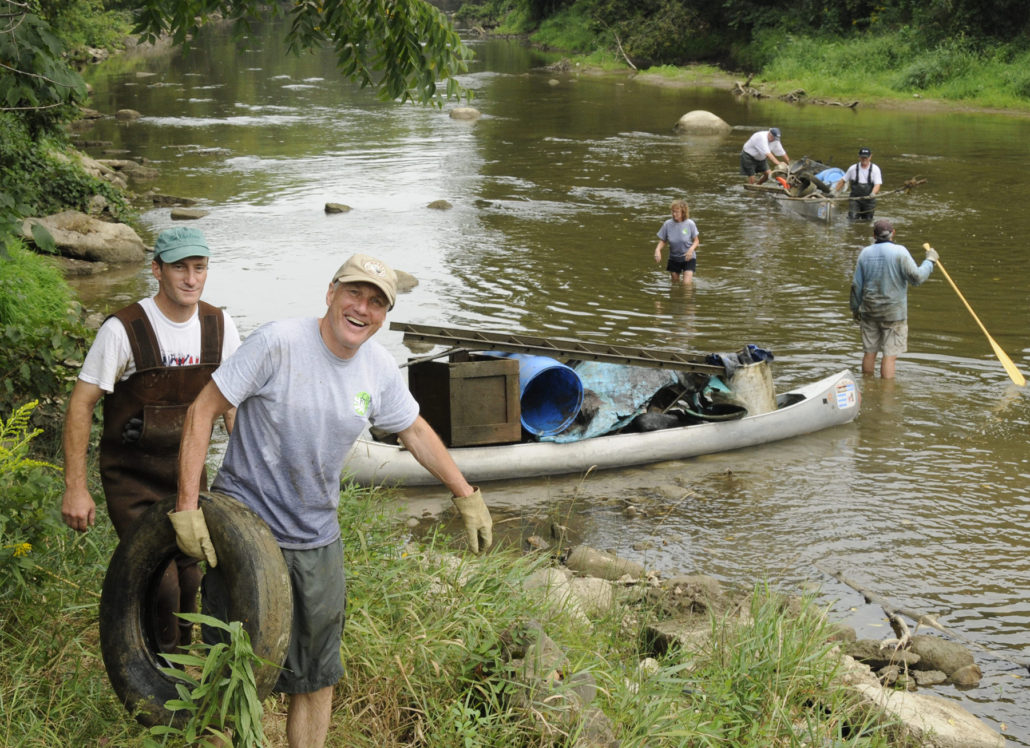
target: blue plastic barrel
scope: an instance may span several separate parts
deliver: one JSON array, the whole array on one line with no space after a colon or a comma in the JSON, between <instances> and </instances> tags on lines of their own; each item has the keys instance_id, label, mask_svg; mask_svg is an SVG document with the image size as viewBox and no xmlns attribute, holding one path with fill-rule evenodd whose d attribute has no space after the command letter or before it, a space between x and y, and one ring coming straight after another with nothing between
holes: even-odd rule
<instances>
[{"instance_id":1,"label":"blue plastic barrel","mask_svg":"<svg viewBox=\"0 0 1030 748\"><path fill-rule=\"evenodd\" d=\"M572 368L552 358L525 354L491 352L487 355L516 359L519 363L520 405L522 426L530 433L540 436L550 436L561 432L570 426L578 414L583 401L583 386L579 376Z\"/></svg>"}]
</instances>

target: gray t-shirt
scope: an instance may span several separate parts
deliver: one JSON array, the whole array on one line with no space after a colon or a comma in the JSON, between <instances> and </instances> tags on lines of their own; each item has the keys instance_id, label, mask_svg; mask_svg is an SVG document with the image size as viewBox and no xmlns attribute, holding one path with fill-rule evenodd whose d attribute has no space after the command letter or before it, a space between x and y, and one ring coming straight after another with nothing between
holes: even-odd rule
<instances>
[{"instance_id":1,"label":"gray t-shirt","mask_svg":"<svg viewBox=\"0 0 1030 748\"><path fill-rule=\"evenodd\" d=\"M239 349L214 372L213 380L226 399L239 409L222 466L211 488L238 498L266 521L283 549L305 549L323 547L341 536L337 515L342 467L351 446L369 423L392 433L403 430L415 422L419 410L392 355L376 341L366 341L350 359L341 359L331 353L320 336L317 318L269 322L247 337Z\"/></svg>"},{"instance_id":2,"label":"gray t-shirt","mask_svg":"<svg viewBox=\"0 0 1030 748\"><path fill-rule=\"evenodd\" d=\"M670 218L665 221L657 234L658 238L668 243L670 248L670 259L683 260L695 238L699 238L699 233L695 223L692 219L687 219L681 222L677 222Z\"/></svg>"}]
</instances>

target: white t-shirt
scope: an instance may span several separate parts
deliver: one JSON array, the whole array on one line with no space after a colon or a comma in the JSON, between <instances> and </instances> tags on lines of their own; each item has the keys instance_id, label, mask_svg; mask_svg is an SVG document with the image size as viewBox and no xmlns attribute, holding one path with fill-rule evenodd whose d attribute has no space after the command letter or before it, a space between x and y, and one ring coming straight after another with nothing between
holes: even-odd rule
<instances>
[{"instance_id":1,"label":"white t-shirt","mask_svg":"<svg viewBox=\"0 0 1030 748\"><path fill-rule=\"evenodd\" d=\"M778 138L770 142L768 139L769 130L755 132L746 142L743 148L744 152L756 159L761 160L767 158L770 152L778 157L786 157L786 152Z\"/></svg>"},{"instance_id":2,"label":"white t-shirt","mask_svg":"<svg viewBox=\"0 0 1030 748\"><path fill-rule=\"evenodd\" d=\"M315 317L268 322L249 335L239 350L213 373L213 381L226 399L239 409L223 462L212 488L239 499L268 523L281 548L306 549L326 546L341 536L337 512L343 463L353 443L370 423L391 433L402 431L414 423L420 412L392 355L375 340L366 340L349 360L336 357L324 343Z\"/></svg>"},{"instance_id":3,"label":"white t-shirt","mask_svg":"<svg viewBox=\"0 0 1030 748\"><path fill-rule=\"evenodd\" d=\"M126 379L136 371L128 336L124 326L117 318L111 317L101 327L86 357L78 378L98 386L107 393L113 392L115 384ZM190 319L182 323L173 322L163 315L152 298L145 298L139 302L154 330L158 341L162 363L167 366L184 366L200 364L201 351L201 328L198 309ZM228 313L223 310L224 328L222 355L223 362L240 346L240 337L237 328Z\"/></svg>"},{"instance_id":4,"label":"white t-shirt","mask_svg":"<svg viewBox=\"0 0 1030 748\"><path fill-rule=\"evenodd\" d=\"M871 162L868 169L861 167L860 163L852 164L847 171L844 178L851 183L860 183L864 184L869 183L873 185L882 185L882 177L880 168Z\"/></svg>"}]
</instances>

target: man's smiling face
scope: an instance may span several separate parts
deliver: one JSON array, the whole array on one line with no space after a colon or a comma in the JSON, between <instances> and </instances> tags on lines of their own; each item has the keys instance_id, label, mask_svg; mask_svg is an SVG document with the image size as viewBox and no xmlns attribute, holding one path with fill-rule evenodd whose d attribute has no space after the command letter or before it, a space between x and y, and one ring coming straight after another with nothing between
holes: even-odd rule
<instances>
[{"instance_id":1,"label":"man's smiling face","mask_svg":"<svg viewBox=\"0 0 1030 748\"><path fill-rule=\"evenodd\" d=\"M351 358L362 344L378 331L384 323L390 303L383 291L373 283L357 282L338 282L330 284L326 299L328 310L320 322L320 332L324 341L334 355L344 359Z\"/></svg>"}]
</instances>

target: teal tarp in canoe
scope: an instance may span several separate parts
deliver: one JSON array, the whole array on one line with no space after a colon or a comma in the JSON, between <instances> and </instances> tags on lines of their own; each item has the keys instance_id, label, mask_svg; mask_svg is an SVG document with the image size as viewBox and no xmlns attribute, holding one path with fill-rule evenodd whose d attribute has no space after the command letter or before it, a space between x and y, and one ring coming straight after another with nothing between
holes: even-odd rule
<instances>
[{"instance_id":1,"label":"teal tarp in canoe","mask_svg":"<svg viewBox=\"0 0 1030 748\"><path fill-rule=\"evenodd\" d=\"M595 362L580 362L574 367L583 385L584 395L580 416L571 426L556 435L540 437L540 441L550 441L560 443L573 442L605 434L625 426L637 416L644 412L651 398L664 387L679 382L677 374L670 370Z\"/></svg>"}]
</instances>

